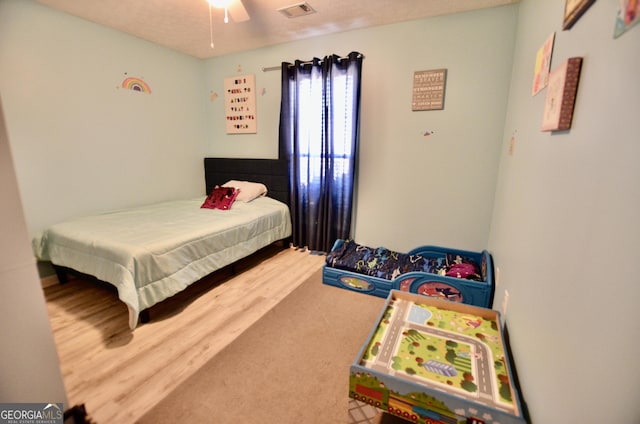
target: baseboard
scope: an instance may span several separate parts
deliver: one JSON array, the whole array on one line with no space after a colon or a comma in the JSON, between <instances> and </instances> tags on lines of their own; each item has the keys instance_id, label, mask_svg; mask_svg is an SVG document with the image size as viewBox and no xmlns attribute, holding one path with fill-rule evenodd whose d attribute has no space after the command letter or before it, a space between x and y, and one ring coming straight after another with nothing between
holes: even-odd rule
<instances>
[{"instance_id":1,"label":"baseboard","mask_svg":"<svg viewBox=\"0 0 640 424\"><path fill-rule=\"evenodd\" d=\"M59 284L59 281L56 275L51 275L49 276L43 277L41 278L41 282L42 288L44 288Z\"/></svg>"}]
</instances>

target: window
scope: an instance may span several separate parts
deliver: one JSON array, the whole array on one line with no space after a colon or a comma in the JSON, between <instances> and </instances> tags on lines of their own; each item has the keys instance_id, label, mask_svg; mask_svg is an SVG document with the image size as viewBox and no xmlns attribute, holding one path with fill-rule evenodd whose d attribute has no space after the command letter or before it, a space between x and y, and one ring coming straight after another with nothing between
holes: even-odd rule
<instances>
[{"instance_id":1,"label":"window","mask_svg":"<svg viewBox=\"0 0 640 424\"><path fill-rule=\"evenodd\" d=\"M323 61L303 62L283 66L283 80L280 141L290 162L291 209L293 224L293 243L297 246L328 252L337 238L348 238L350 233L358 136L360 89L360 80L362 57L359 53L351 53L348 58L326 57Z\"/></svg>"}]
</instances>

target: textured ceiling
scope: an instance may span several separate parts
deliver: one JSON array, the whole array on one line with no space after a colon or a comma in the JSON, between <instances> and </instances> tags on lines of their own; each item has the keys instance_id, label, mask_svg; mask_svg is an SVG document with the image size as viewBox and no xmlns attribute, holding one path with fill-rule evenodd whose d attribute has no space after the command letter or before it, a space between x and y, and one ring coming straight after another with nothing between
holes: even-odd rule
<instances>
[{"instance_id":1,"label":"textured ceiling","mask_svg":"<svg viewBox=\"0 0 640 424\"><path fill-rule=\"evenodd\" d=\"M289 18L278 12L278 9L297 4L298 0L241 0L251 19L236 23L231 16L229 23L224 24L224 10L213 8L213 40L215 47L211 49L210 42L211 36L208 4L206 0L37 0L42 4L78 17L109 27L198 58L207 58L254 49L316 36L393 23L516 3L520 0L306 0L316 13L295 18Z\"/></svg>"}]
</instances>

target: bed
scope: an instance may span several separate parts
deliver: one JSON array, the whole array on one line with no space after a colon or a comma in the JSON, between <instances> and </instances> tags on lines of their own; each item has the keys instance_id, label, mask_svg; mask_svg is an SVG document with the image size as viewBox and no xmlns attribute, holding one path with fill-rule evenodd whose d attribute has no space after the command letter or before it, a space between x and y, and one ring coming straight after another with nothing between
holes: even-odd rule
<instances>
[{"instance_id":1,"label":"bed","mask_svg":"<svg viewBox=\"0 0 640 424\"><path fill-rule=\"evenodd\" d=\"M230 180L263 184L269 192L249 201L234 201L228 210L201 207L210 196L166 202L72 219L52 226L34 239L34 250L38 259L52 262L61 282L65 281L67 272L73 271L89 275L115 286L119 297L128 307L130 328L134 329L140 320L147 321L149 307L179 292L209 274L233 263L275 242L288 239L291 235L291 222L288 204L288 168L286 160L255 159L205 158L205 193L213 193L215 187L223 185Z\"/></svg>"},{"instance_id":2,"label":"bed","mask_svg":"<svg viewBox=\"0 0 640 424\"><path fill-rule=\"evenodd\" d=\"M357 243L353 240L337 240L329 253L323 266L323 283L350 290L386 298L392 289L404 291L482 307L491 307L493 292L493 265L491 255L485 250L478 252L427 245L418 247L406 253L394 251L381 247L371 247Z\"/></svg>"}]
</instances>

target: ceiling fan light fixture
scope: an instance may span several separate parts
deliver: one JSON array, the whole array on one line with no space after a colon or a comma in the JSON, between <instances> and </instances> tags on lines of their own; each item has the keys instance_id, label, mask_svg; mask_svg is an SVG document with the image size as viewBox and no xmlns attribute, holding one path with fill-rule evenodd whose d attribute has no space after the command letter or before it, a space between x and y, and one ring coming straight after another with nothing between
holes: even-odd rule
<instances>
[{"instance_id":1,"label":"ceiling fan light fixture","mask_svg":"<svg viewBox=\"0 0 640 424\"><path fill-rule=\"evenodd\" d=\"M215 8L226 9L228 8L232 1L233 0L207 0L208 3Z\"/></svg>"},{"instance_id":2,"label":"ceiling fan light fixture","mask_svg":"<svg viewBox=\"0 0 640 424\"><path fill-rule=\"evenodd\" d=\"M241 0L206 0L208 5L209 13L210 46L214 50L213 31L213 15L212 8L220 8L224 9L224 22L226 25L229 21L229 15L230 13L236 22L241 22L249 20L249 16Z\"/></svg>"}]
</instances>

